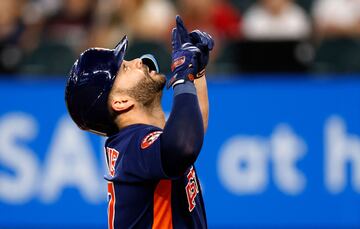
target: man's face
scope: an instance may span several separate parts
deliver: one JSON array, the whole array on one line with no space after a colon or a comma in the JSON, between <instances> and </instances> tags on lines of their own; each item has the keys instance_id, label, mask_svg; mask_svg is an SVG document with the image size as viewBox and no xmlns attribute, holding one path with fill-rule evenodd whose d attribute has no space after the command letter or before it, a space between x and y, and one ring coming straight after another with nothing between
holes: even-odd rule
<instances>
[{"instance_id":1,"label":"man's face","mask_svg":"<svg viewBox=\"0 0 360 229\"><path fill-rule=\"evenodd\" d=\"M154 101L156 99L160 100L162 91L165 85L166 81L165 76L154 71L150 71L148 67L139 59L135 59L130 61L123 60L114 83L113 88L118 93L123 93L133 98L142 105L147 106L151 105Z\"/></svg>"}]
</instances>

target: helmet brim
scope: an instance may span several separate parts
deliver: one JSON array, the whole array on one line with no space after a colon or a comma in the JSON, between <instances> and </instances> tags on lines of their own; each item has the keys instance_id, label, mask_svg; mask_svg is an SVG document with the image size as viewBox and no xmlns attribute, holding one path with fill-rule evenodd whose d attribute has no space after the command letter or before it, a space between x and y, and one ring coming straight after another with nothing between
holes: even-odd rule
<instances>
[{"instance_id":1,"label":"helmet brim","mask_svg":"<svg viewBox=\"0 0 360 229\"><path fill-rule=\"evenodd\" d=\"M117 45L115 46L114 51L115 60L117 64L117 65L119 69L122 63L126 52L128 47L128 39L126 35L125 35Z\"/></svg>"},{"instance_id":2,"label":"helmet brim","mask_svg":"<svg viewBox=\"0 0 360 229\"><path fill-rule=\"evenodd\" d=\"M149 54L144 54L146 55L142 55L140 58L144 64L148 66L150 71L154 70L155 71L158 73L160 72L159 67L156 59L153 55Z\"/></svg>"}]
</instances>

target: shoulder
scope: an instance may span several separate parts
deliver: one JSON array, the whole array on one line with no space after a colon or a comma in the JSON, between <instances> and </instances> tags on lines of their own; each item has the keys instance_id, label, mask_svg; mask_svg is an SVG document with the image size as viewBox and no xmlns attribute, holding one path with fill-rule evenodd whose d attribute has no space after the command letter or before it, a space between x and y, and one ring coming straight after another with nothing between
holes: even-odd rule
<instances>
[{"instance_id":1,"label":"shoulder","mask_svg":"<svg viewBox=\"0 0 360 229\"><path fill-rule=\"evenodd\" d=\"M149 132L146 135L142 135L140 139L141 139L140 143L140 147L141 149L145 149L149 147L159 138L162 133L162 130L153 130Z\"/></svg>"},{"instance_id":2,"label":"shoulder","mask_svg":"<svg viewBox=\"0 0 360 229\"><path fill-rule=\"evenodd\" d=\"M136 124L123 129L117 134L109 138L105 144L110 175L129 182L132 181L140 181L157 178L163 178L165 175L162 169L160 150L160 145L158 139L162 132L162 129L156 127L142 124Z\"/></svg>"},{"instance_id":3,"label":"shoulder","mask_svg":"<svg viewBox=\"0 0 360 229\"><path fill-rule=\"evenodd\" d=\"M133 142L137 145L143 150L148 148L159 139L160 135L164 132L160 128L152 126L147 126L138 131L133 135Z\"/></svg>"},{"instance_id":4,"label":"shoulder","mask_svg":"<svg viewBox=\"0 0 360 229\"><path fill-rule=\"evenodd\" d=\"M138 146L143 149L147 148L151 145L158 139L162 132L162 129L154 126L142 124L136 124L124 128L118 133L110 137L106 140L105 147L116 148L121 148L134 147L138 148Z\"/></svg>"}]
</instances>

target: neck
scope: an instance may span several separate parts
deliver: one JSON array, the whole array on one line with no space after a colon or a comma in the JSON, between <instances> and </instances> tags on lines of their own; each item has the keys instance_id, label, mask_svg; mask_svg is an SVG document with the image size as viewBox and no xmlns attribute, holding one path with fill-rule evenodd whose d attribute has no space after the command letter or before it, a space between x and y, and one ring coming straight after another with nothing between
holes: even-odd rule
<instances>
[{"instance_id":1,"label":"neck","mask_svg":"<svg viewBox=\"0 0 360 229\"><path fill-rule=\"evenodd\" d=\"M149 121L148 124L151 125L158 127L162 129L164 128L165 124L165 115L162 109L161 105L154 107L151 112L148 113L148 117Z\"/></svg>"},{"instance_id":2,"label":"neck","mask_svg":"<svg viewBox=\"0 0 360 229\"><path fill-rule=\"evenodd\" d=\"M125 113L118 116L115 121L120 130L125 127L130 125L137 124L145 124L155 126L160 128L163 129L165 125L165 115L160 104L160 103L150 108L139 107L135 107L131 110Z\"/></svg>"}]
</instances>

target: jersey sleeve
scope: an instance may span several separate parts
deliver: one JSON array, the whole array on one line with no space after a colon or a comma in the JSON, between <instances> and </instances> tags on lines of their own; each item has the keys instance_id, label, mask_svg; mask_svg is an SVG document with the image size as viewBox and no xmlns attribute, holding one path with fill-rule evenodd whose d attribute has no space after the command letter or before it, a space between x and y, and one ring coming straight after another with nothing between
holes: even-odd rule
<instances>
[{"instance_id":1,"label":"jersey sleeve","mask_svg":"<svg viewBox=\"0 0 360 229\"><path fill-rule=\"evenodd\" d=\"M124 160L123 167L124 171L127 175L135 177L139 179L149 180L162 179L168 178L164 172L161 159L160 135L162 134L162 130L153 128L147 128L140 131L133 136L130 141L129 147L132 147L124 154Z\"/></svg>"}]
</instances>

